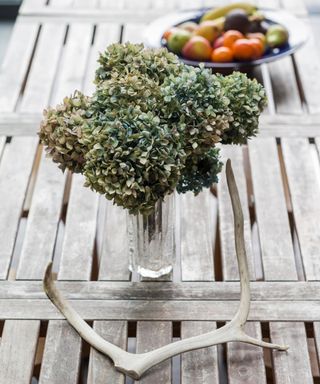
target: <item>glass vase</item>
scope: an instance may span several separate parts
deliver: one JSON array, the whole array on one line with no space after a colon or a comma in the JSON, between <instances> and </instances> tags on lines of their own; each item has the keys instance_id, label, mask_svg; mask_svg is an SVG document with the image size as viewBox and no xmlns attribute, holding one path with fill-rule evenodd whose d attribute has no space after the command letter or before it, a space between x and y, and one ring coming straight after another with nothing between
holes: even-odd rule
<instances>
[{"instance_id":1,"label":"glass vase","mask_svg":"<svg viewBox=\"0 0 320 384\"><path fill-rule=\"evenodd\" d=\"M175 201L175 194L167 195L164 200L157 202L154 211L148 215L144 215L140 214L136 215L127 214L128 243L129 261L129 268L131 272L136 272L143 277L150 278L157 278L166 275L172 271L175 260L175 222L176 218Z\"/></svg>"}]
</instances>

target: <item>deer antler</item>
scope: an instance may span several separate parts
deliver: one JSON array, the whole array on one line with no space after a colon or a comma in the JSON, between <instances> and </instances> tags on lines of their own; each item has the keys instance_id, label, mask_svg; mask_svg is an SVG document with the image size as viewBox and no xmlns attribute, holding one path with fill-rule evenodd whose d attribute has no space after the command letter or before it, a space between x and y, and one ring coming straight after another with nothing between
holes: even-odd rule
<instances>
[{"instance_id":1,"label":"deer antler","mask_svg":"<svg viewBox=\"0 0 320 384\"><path fill-rule=\"evenodd\" d=\"M231 199L234 216L235 244L240 278L241 293L239 309L233 319L223 327L208 333L178 341L146 353L138 354L129 353L100 337L79 315L64 298L55 286L52 276L52 262L47 267L43 284L45 292L52 302L60 311L71 325L78 332L80 336L96 349L111 358L114 363L116 369L137 380L149 369L155 365L165 360L181 353L202 348L224 343L237 341L272 349L287 350L289 346L283 346L269 343L255 339L247 335L244 331L244 326L248 317L250 305L250 285L248 268L245 248L243 226L244 226L243 215L239 195L231 165L230 158L226 165L226 173L229 192Z\"/></svg>"}]
</instances>

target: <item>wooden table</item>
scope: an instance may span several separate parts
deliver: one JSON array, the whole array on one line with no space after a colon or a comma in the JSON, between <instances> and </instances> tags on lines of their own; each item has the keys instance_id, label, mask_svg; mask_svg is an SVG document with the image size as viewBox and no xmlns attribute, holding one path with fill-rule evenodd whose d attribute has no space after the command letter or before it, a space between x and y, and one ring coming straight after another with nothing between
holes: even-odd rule
<instances>
[{"instance_id":1,"label":"wooden table","mask_svg":"<svg viewBox=\"0 0 320 384\"><path fill-rule=\"evenodd\" d=\"M220 327L233 316L238 304L239 288L234 249L232 213L224 175L217 187L217 198L208 190L196 198L188 194L179 197L181 224L177 261L171 281L140 281L127 270L125 213L82 186L84 180L78 175L62 174L54 164L44 156L36 135L40 111L48 104L54 105L76 88L90 94L93 88L92 81L98 52L111 42L124 41L140 42L146 22L171 10L213 4L215 0L103 0L97 1L61 0L24 0L0 74L0 383L15 384L34 383L133 383L114 370L108 359L88 347L63 319L43 293L41 282L47 262L53 258L59 286L81 315L105 338L131 351L143 352L176 340ZM248 332L255 336L290 346L288 353L263 351L258 348L235 344L186 353L151 370L140 382L144 384L196 383L303 384L319 383L320 341L320 169L320 58L316 38L311 31L309 43L295 55L256 69L254 75L264 83L269 97L269 107L262 119L261 134L246 147L222 147L223 158L232 158L245 215L245 234L252 279L252 302ZM281 5L306 20L308 15L302 0L282 0ZM280 7L280 0L271 0L267 6Z\"/></svg>"}]
</instances>

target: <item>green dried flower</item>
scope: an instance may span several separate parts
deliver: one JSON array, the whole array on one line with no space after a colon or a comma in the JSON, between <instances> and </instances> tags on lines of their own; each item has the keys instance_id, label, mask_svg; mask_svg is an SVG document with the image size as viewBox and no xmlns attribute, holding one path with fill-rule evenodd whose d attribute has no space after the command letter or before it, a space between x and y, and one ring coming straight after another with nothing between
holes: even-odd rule
<instances>
[{"instance_id":1,"label":"green dried flower","mask_svg":"<svg viewBox=\"0 0 320 384\"><path fill-rule=\"evenodd\" d=\"M39 135L41 143L45 145L46 152L51 157L54 162L58 163L63 172L67 168L76 173L83 172L84 158L88 148L80 142L86 125L88 125L88 120L91 116L89 103L90 99L76 90L73 96L64 98L63 103L57 105L55 109L51 108L44 110L43 119L41 123Z\"/></svg>"},{"instance_id":2,"label":"green dried flower","mask_svg":"<svg viewBox=\"0 0 320 384\"><path fill-rule=\"evenodd\" d=\"M128 111L127 120L124 115L115 120L106 122L104 126L96 127L90 136L85 137L92 149L87 153L84 174L86 178L86 185L104 195L109 199L113 199L116 204L128 209L132 213L140 212L146 214L152 211L157 200L161 199L167 194L173 192L178 182L184 158L184 153L181 147L177 136L165 125L160 125L158 117L151 112L144 113L137 107Z\"/></svg>"},{"instance_id":3,"label":"green dried flower","mask_svg":"<svg viewBox=\"0 0 320 384\"><path fill-rule=\"evenodd\" d=\"M86 178L86 185L113 200L116 204L128 209L132 213L140 212L146 214L152 211L156 202L167 194L173 192L178 182L185 159L185 154L181 144L179 132L173 129L162 118L160 111L163 101L157 81L146 74L137 73L119 76L114 73L111 78L99 84L93 96L91 106L95 117L92 131L87 131L82 142L90 149L87 153L84 174Z\"/></svg>"},{"instance_id":4,"label":"green dried flower","mask_svg":"<svg viewBox=\"0 0 320 384\"><path fill-rule=\"evenodd\" d=\"M91 99L77 92L54 109L46 111L40 128L40 138L50 156L63 170L67 168L85 175L86 185L134 214L138 213L149 214L154 208L156 202L176 190L181 193L192 191L196 194L216 181L222 165L219 159L219 151L216 147L217 142L242 144L257 132L259 115L266 102L264 88L254 80L249 80L244 74L236 73L226 77L215 75L203 67L195 68L184 65L176 56L164 49L146 49L141 45L127 44L112 44L101 54L95 80L96 89Z\"/></svg>"},{"instance_id":5,"label":"green dried flower","mask_svg":"<svg viewBox=\"0 0 320 384\"><path fill-rule=\"evenodd\" d=\"M226 96L230 101L229 107L232 112L233 119L230 123L229 129L225 130L222 137L222 144L245 144L248 138L255 136L258 131L259 117L267 102L265 90L262 85L258 83L256 79L248 79L245 73L235 72L228 76L224 76L218 75L217 78L220 82Z\"/></svg>"},{"instance_id":6,"label":"green dried flower","mask_svg":"<svg viewBox=\"0 0 320 384\"><path fill-rule=\"evenodd\" d=\"M214 183L218 182L218 175L222 168L223 163L219 161L219 148L211 148L209 151L202 155L196 156L190 156L187 160L177 187L178 193L184 193L190 191L194 192L196 194L200 193L203 188L208 188Z\"/></svg>"},{"instance_id":7,"label":"green dried flower","mask_svg":"<svg viewBox=\"0 0 320 384\"><path fill-rule=\"evenodd\" d=\"M160 84L171 74L176 75L186 67L179 60L177 56L169 52L166 48L154 49L149 49L144 47L143 44L136 44L126 43L124 44L110 44L107 48L100 56L98 61L100 65L96 72L95 82L98 86L104 81L111 78L114 73L116 73L121 76L127 74L132 74L137 73L145 75L149 78L154 80Z\"/></svg>"},{"instance_id":8,"label":"green dried flower","mask_svg":"<svg viewBox=\"0 0 320 384\"><path fill-rule=\"evenodd\" d=\"M166 102L165 109L165 113L172 122L177 122L178 129L182 136L185 143L185 150L188 155L200 155L208 151L213 146L220 141L224 131L229 128L229 122L232 118L232 114L228 107L229 103L229 99L224 95L224 91L219 80L209 70L202 67L196 68L185 66L184 70L177 76L171 75L165 80L162 91Z\"/></svg>"}]
</instances>

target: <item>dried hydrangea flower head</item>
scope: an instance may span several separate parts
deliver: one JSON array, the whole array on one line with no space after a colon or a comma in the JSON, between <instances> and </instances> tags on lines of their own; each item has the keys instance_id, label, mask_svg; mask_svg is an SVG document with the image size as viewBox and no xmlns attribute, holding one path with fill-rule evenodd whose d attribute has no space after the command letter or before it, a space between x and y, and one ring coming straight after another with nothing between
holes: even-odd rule
<instances>
[{"instance_id":1,"label":"dried hydrangea flower head","mask_svg":"<svg viewBox=\"0 0 320 384\"><path fill-rule=\"evenodd\" d=\"M56 108L47 110L41 126L40 137L55 162L59 163L61 168L83 173L86 179L86 185L133 213L149 214L157 201L176 189L180 192L192 191L198 193L216 181L222 167L216 143L243 143L257 132L259 115L266 102L264 89L257 81L248 79L244 74L236 73L226 77L215 75L203 67L195 68L184 65L176 56L164 49L145 49L142 45L128 44L111 44L100 56L95 80L96 88L92 97L88 98L77 92Z\"/></svg>"},{"instance_id":2,"label":"dried hydrangea flower head","mask_svg":"<svg viewBox=\"0 0 320 384\"><path fill-rule=\"evenodd\" d=\"M91 105L95 116L92 130L85 137L85 144L91 149L87 152L84 173L86 180L86 185L111 199L117 204L128 209L132 213L142 212L146 214L152 211L157 201L175 190L185 161L185 155L179 133L169 122L163 114L164 100L161 90L162 83L170 73L177 72L181 66L176 57L165 50L144 50L142 45L111 45L100 58L101 67L97 71L96 90L93 95Z\"/></svg>"},{"instance_id":3,"label":"dried hydrangea flower head","mask_svg":"<svg viewBox=\"0 0 320 384\"><path fill-rule=\"evenodd\" d=\"M217 78L224 90L224 94L229 100L229 107L232 113L232 119L228 129L223 132L222 141L223 144L245 144L248 138L255 136L258 133L259 117L267 103L265 91L262 85L255 79L248 79L244 73L235 72L228 76L217 75Z\"/></svg>"},{"instance_id":4,"label":"dried hydrangea flower head","mask_svg":"<svg viewBox=\"0 0 320 384\"><path fill-rule=\"evenodd\" d=\"M51 157L53 161L59 164L59 166L63 171L67 168L75 173L79 173L83 172L84 159L87 149L81 142L85 125L90 117L89 98L77 90L71 97L65 97L62 103L53 108L49 108L44 111L39 134L41 142L45 145L46 152Z\"/></svg>"}]
</instances>

